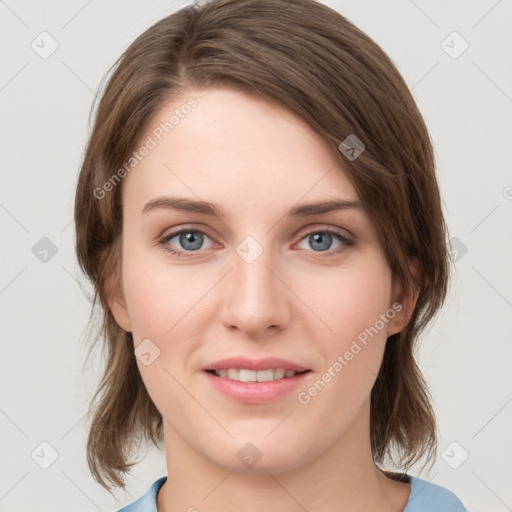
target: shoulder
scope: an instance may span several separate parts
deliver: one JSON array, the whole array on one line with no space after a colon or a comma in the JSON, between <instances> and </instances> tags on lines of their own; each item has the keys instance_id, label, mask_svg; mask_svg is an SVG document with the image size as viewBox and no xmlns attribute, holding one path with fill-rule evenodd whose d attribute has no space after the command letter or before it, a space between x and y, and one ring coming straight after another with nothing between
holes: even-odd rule
<instances>
[{"instance_id":1,"label":"shoulder","mask_svg":"<svg viewBox=\"0 0 512 512\"><path fill-rule=\"evenodd\" d=\"M157 512L157 503L156 498L159 490L165 482L168 476L163 476L155 481L148 490L145 494L135 501L119 510L116 512Z\"/></svg>"},{"instance_id":2,"label":"shoulder","mask_svg":"<svg viewBox=\"0 0 512 512\"><path fill-rule=\"evenodd\" d=\"M411 484L411 490L409 499L403 512L467 512L467 510L459 498L452 492L446 488L440 485L432 483L418 477L410 476Z\"/></svg>"},{"instance_id":3,"label":"shoulder","mask_svg":"<svg viewBox=\"0 0 512 512\"><path fill-rule=\"evenodd\" d=\"M411 484L411 490L409 499L403 512L468 512L463 504L455 494L444 487L437 484L433 484L418 477L410 476ZM156 480L151 486L145 494L135 501L116 512L157 512L156 501L157 494L159 490L168 478L165 476Z\"/></svg>"}]
</instances>

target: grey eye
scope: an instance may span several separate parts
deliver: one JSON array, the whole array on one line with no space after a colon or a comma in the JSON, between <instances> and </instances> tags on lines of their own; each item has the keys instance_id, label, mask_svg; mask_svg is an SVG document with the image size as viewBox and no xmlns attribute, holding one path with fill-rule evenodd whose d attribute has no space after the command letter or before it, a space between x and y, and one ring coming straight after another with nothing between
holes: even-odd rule
<instances>
[{"instance_id":1,"label":"grey eye","mask_svg":"<svg viewBox=\"0 0 512 512\"><path fill-rule=\"evenodd\" d=\"M210 247L214 244L211 244L207 247L203 247L204 242L210 238L200 231L192 230L183 230L172 234L167 237L166 243L180 250L189 251L196 251Z\"/></svg>"},{"instance_id":2,"label":"grey eye","mask_svg":"<svg viewBox=\"0 0 512 512\"><path fill-rule=\"evenodd\" d=\"M317 231L307 235L302 239L300 243L308 242L309 247L302 247L300 248L311 249L317 252L323 252L337 247L332 247L333 241L337 241L335 240L338 239L338 247L342 245L340 239L339 235L334 235L324 231Z\"/></svg>"}]
</instances>

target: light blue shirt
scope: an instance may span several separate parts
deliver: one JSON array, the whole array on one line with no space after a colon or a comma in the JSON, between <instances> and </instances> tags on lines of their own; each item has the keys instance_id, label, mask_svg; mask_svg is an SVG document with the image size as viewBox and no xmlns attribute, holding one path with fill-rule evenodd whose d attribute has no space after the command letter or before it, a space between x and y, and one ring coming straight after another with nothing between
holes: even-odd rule
<instances>
[{"instance_id":1,"label":"light blue shirt","mask_svg":"<svg viewBox=\"0 0 512 512\"><path fill-rule=\"evenodd\" d=\"M440 485L434 484L417 477L406 475L411 481L411 492L406 506L403 512L468 512L463 503L459 500L455 494ZM164 476L155 481L146 493L140 498L134 502L122 508L117 512L157 512L157 493L168 477Z\"/></svg>"}]
</instances>

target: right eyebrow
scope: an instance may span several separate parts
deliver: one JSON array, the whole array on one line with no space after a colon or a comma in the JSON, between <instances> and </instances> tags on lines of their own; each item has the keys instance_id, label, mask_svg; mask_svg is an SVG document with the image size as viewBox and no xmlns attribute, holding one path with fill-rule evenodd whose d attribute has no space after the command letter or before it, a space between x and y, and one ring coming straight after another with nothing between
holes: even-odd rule
<instances>
[{"instance_id":1,"label":"right eyebrow","mask_svg":"<svg viewBox=\"0 0 512 512\"><path fill-rule=\"evenodd\" d=\"M225 218L226 215L223 209L218 205L206 201L170 196L163 196L150 200L144 207L141 213L144 214L155 209L161 208L168 209L173 209L190 213L196 213Z\"/></svg>"},{"instance_id":2,"label":"right eyebrow","mask_svg":"<svg viewBox=\"0 0 512 512\"><path fill-rule=\"evenodd\" d=\"M224 210L221 206L211 202L186 198L171 196L161 196L151 200L143 207L142 214L161 208L168 209L173 209L190 213L195 213L219 217L220 218L226 218L226 214ZM304 217L323 214L333 211L351 208L362 208L362 203L358 200L349 200L335 199L300 205L291 208L286 215L288 217Z\"/></svg>"}]
</instances>

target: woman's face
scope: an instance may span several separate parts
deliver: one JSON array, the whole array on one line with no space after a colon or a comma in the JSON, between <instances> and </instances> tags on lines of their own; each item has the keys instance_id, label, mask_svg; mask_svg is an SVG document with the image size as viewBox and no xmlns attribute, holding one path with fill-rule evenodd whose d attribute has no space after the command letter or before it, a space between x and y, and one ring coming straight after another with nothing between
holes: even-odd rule
<instances>
[{"instance_id":1,"label":"woman's face","mask_svg":"<svg viewBox=\"0 0 512 512\"><path fill-rule=\"evenodd\" d=\"M216 465L241 471L281 471L297 468L331 449L369 446L369 396L379 370L387 337L404 328L410 310L403 307L374 229L353 188L329 145L299 118L282 107L228 88L211 88L202 92L193 91L161 109L140 141L149 148L123 181L122 290L110 306L121 328L133 333L138 367L151 398L163 416L166 449L177 452L184 447ZM336 201L346 205L336 209L318 205ZM193 108L182 107L192 95L198 101ZM172 128L164 123L175 113Z\"/></svg>"}]
</instances>

